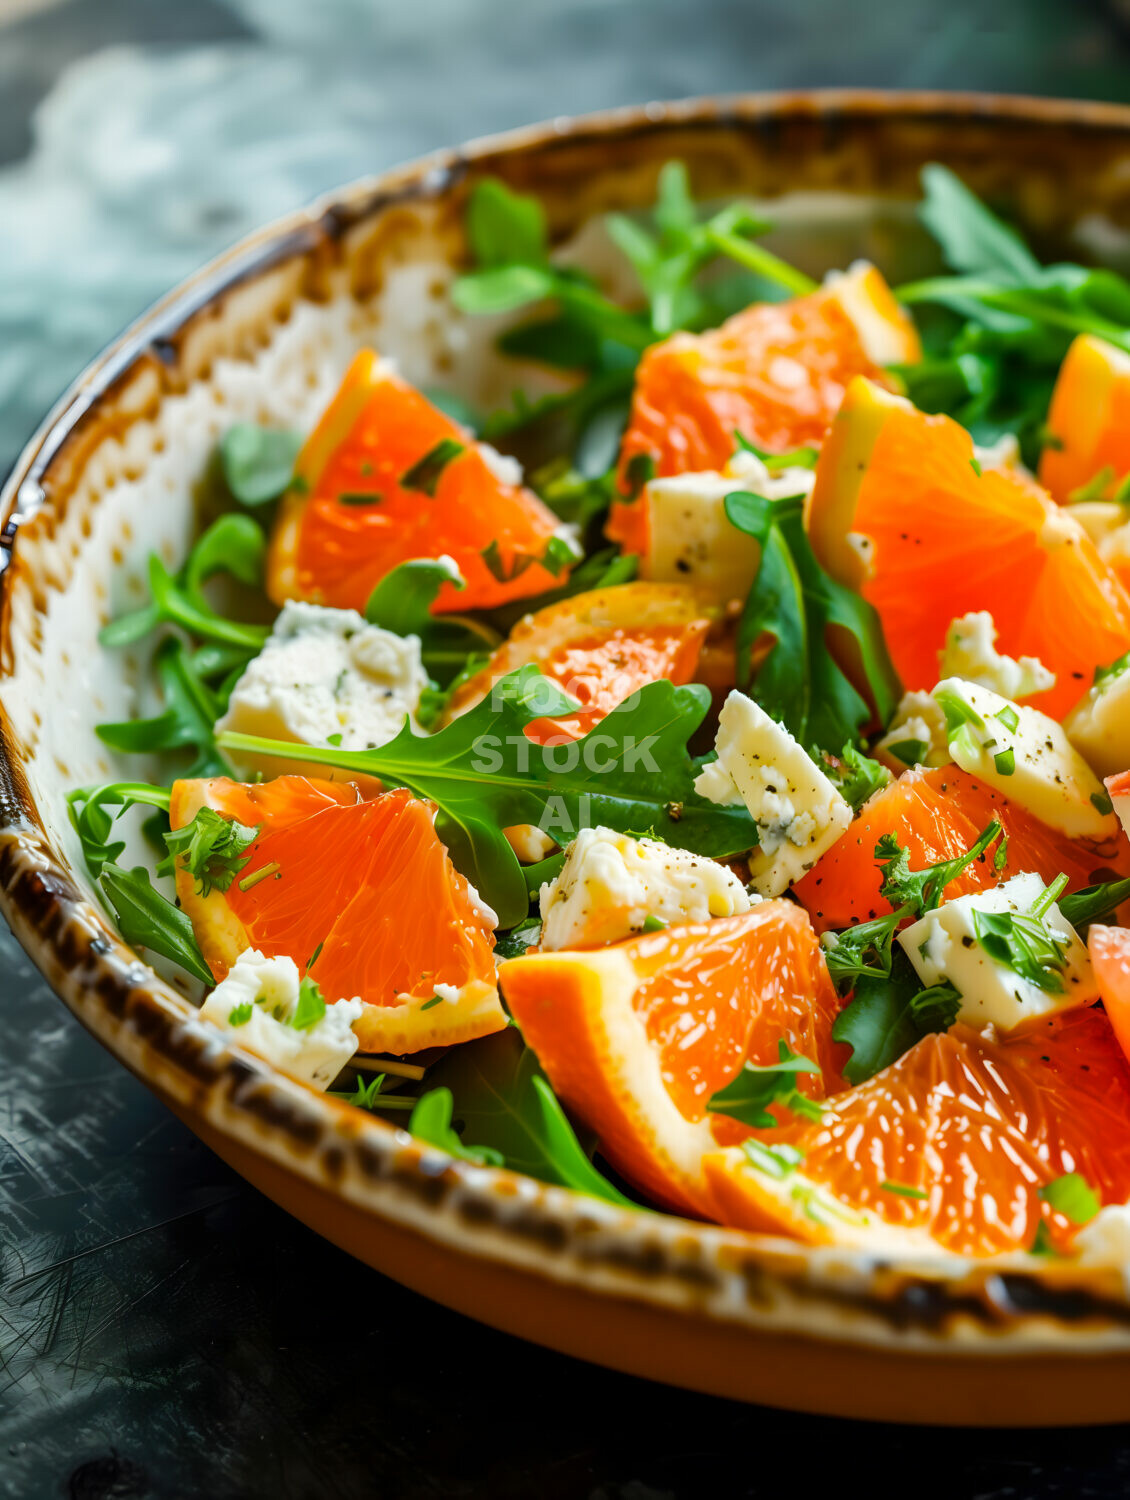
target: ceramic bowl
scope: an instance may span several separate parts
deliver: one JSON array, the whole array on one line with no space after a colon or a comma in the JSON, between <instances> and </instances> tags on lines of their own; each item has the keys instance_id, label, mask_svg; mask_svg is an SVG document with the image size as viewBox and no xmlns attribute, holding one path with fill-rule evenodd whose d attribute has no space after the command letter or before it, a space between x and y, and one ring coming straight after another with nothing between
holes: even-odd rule
<instances>
[{"instance_id":1,"label":"ceramic bowl","mask_svg":"<svg viewBox=\"0 0 1130 1500\"><path fill-rule=\"evenodd\" d=\"M96 648L98 626L141 597L144 560L151 548L176 564L196 528L196 484L222 431L237 419L307 427L358 347L373 342L414 381L450 386L486 406L539 379L493 353L494 324L460 319L445 293L465 254L461 223L470 187L487 172L542 198L555 240L613 284L620 273L598 226L603 212L648 205L661 163L681 156L700 199L742 194L771 203L778 248L814 273L862 254L903 275L929 267L927 244L913 229L919 167L939 159L1013 214L1043 252L1130 264L1130 109L980 97L825 93L691 101L555 122L434 156L348 188L244 241L156 305L77 380L22 455L0 499L0 904L19 939L76 1017L244 1177L318 1232L395 1279L476 1318L569 1353L686 1387L821 1413L952 1423L1092 1422L1130 1419L1130 1298L1121 1269L899 1263L856 1252L821 1251L651 1213L630 1212L510 1173L454 1161L377 1119L292 1083L199 1019L189 993L124 946L93 896L65 810L68 789L121 776L93 727L142 710L143 661Z\"/></svg>"}]
</instances>

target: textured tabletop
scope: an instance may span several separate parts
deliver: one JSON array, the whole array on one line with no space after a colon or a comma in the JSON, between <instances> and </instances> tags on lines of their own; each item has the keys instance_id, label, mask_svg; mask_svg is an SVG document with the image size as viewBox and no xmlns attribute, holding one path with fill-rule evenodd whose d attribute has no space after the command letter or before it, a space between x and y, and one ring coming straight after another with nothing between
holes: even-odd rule
<instances>
[{"instance_id":1,"label":"textured tabletop","mask_svg":"<svg viewBox=\"0 0 1130 1500\"><path fill-rule=\"evenodd\" d=\"M6 935L0 936L0 1496L211 1500L474 1496L655 1500L808 1494L848 1478L872 1496L1111 1497L1130 1494L1130 1436L1125 1431L945 1434L793 1417L650 1386L529 1347L420 1300L327 1246L244 1185L80 1030ZM830 84L976 88L1130 99L1130 53L1101 6L1081 0L875 0L855 11L840 0L178 0L0 0L0 474L52 399L101 344L159 293L244 231L342 181L447 142L554 114L705 91Z\"/></svg>"}]
</instances>

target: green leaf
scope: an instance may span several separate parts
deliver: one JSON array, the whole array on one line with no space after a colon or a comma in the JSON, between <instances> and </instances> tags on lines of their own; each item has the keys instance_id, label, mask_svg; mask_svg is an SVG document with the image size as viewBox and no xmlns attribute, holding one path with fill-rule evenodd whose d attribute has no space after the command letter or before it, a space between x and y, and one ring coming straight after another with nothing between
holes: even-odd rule
<instances>
[{"instance_id":1,"label":"green leaf","mask_svg":"<svg viewBox=\"0 0 1130 1500\"><path fill-rule=\"evenodd\" d=\"M508 312L551 296L557 288L557 278L551 270L542 266L508 265L466 274L456 279L451 288L452 301L459 310L469 314L490 315Z\"/></svg>"},{"instance_id":2,"label":"green leaf","mask_svg":"<svg viewBox=\"0 0 1130 1500\"><path fill-rule=\"evenodd\" d=\"M1054 1179L1039 1190L1039 1198L1076 1225L1084 1225L1096 1217L1102 1207L1100 1198L1082 1175L1077 1172L1071 1172Z\"/></svg>"},{"instance_id":3,"label":"green leaf","mask_svg":"<svg viewBox=\"0 0 1130 1500\"><path fill-rule=\"evenodd\" d=\"M250 1000L234 1007L228 1014L228 1025L233 1028L237 1028L250 1022L254 1012L254 1004Z\"/></svg>"},{"instance_id":4,"label":"green leaf","mask_svg":"<svg viewBox=\"0 0 1130 1500\"><path fill-rule=\"evenodd\" d=\"M905 906L918 917L941 904L946 887L975 859L983 859L986 851L1003 832L1002 825L993 818L966 853L917 871L909 869L909 854L894 834L882 834L875 847L875 856L882 872L880 895L894 907Z\"/></svg>"},{"instance_id":5,"label":"green leaf","mask_svg":"<svg viewBox=\"0 0 1130 1500\"><path fill-rule=\"evenodd\" d=\"M465 617L431 615L431 607L443 586L449 583L459 590L465 589L465 581L453 559L443 557L436 559L413 559L397 565L376 585L366 604L365 617L372 624L402 636L415 635L420 638L424 668L440 685L447 685L464 668L471 654L493 649L499 642L500 636L488 626Z\"/></svg>"},{"instance_id":6,"label":"green leaf","mask_svg":"<svg viewBox=\"0 0 1130 1500\"><path fill-rule=\"evenodd\" d=\"M537 917L530 916L518 923L509 933L498 934L494 950L496 961L523 956L530 946L537 944L540 938L541 922ZM529 885L529 872L533 867L526 866L524 870Z\"/></svg>"},{"instance_id":7,"label":"green leaf","mask_svg":"<svg viewBox=\"0 0 1130 1500\"><path fill-rule=\"evenodd\" d=\"M891 971L893 939L901 922L913 914L910 905L904 905L887 914L837 932L827 932L822 935L821 942L830 976L840 992L853 988L857 980L863 977L888 977Z\"/></svg>"},{"instance_id":8,"label":"green leaf","mask_svg":"<svg viewBox=\"0 0 1130 1500\"><path fill-rule=\"evenodd\" d=\"M242 423L229 428L220 441L219 452L224 479L232 495L239 503L249 507L258 507L279 498L288 487L293 476L294 466L303 442L301 435L292 432L269 429L253 424Z\"/></svg>"},{"instance_id":9,"label":"green leaf","mask_svg":"<svg viewBox=\"0 0 1130 1500\"><path fill-rule=\"evenodd\" d=\"M178 964L194 977L209 985L214 983L213 977L197 945L190 920L182 911L152 887L148 871L141 866L125 872L114 865L106 864L100 873L100 885L116 915L123 940L132 946L146 948Z\"/></svg>"},{"instance_id":10,"label":"green leaf","mask_svg":"<svg viewBox=\"0 0 1130 1500\"><path fill-rule=\"evenodd\" d=\"M417 1101L414 1097L382 1092L388 1075L384 1073L376 1074L367 1085L359 1074L352 1093L330 1091L330 1095L356 1107L373 1110L413 1109Z\"/></svg>"},{"instance_id":11,"label":"green leaf","mask_svg":"<svg viewBox=\"0 0 1130 1500\"><path fill-rule=\"evenodd\" d=\"M140 640L161 624L174 624L202 640L240 648L249 656L258 652L270 631L268 627L234 621L218 614L200 591L206 579L224 570L245 584L259 586L267 542L261 529L251 517L230 514L217 519L198 539L178 575L171 575L156 552L149 555L148 568L151 604L108 623L99 633L99 643L107 648L123 647Z\"/></svg>"},{"instance_id":12,"label":"green leaf","mask_svg":"<svg viewBox=\"0 0 1130 1500\"><path fill-rule=\"evenodd\" d=\"M621 1205L636 1207L594 1168L531 1051L514 1027L450 1051L430 1075L453 1095L455 1119L462 1123L465 1139L480 1142L513 1170Z\"/></svg>"},{"instance_id":13,"label":"green leaf","mask_svg":"<svg viewBox=\"0 0 1130 1500\"><path fill-rule=\"evenodd\" d=\"M67 797L68 817L79 838L85 862L92 878L97 879L104 865L116 863L125 848L125 840L109 841L114 822L130 807L138 805L152 806L167 813L171 795L170 790L141 782L114 782L99 787L74 789Z\"/></svg>"},{"instance_id":14,"label":"green leaf","mask_svg":"<svg viewBox=\"0 0 1130 1500\"><path fill-rule=\"evenodd\" d=\"M196 753L193 764L184 774L189 777L227 774L227 768L216 754L213 734L214 724L220 712L216 697L193 670L189 651L180 639L169 637L162 641L154 655L154 666L166 707L159 715L146 719L96 725L96 733L103 742L118 753L157 753L191 747Z\"/></svg>"},{"instance_id":15,"label":"green leaf","mask_svg":"<svg viewBox=\"0 0 1130 1500\"><path fill-rule=\"evenodd\" d=\"M1017 232L991 212L952 171L936 163L924 166L920 174L925 196L919 208L919 217L940 245L948 265L955 271L971 274L1002 272L1022 279L1038 275L1040 266Z\"/></svg>"},{"instance_id":16,"label":"green leaf","mask_svg":"<svg viewBox=\"0 0 1130 1500\"><path fill-rule=\"evenodd\" d=\"M804 530L801 497L776 501L738 490L725 498L726 516L737 529L757 539L761 553L759 569L739 621L737 642L740 682L749 683L753 645L766 633L775 641L758 670L753 689L757 702L801 743L837 753L845 743L858 741L863 726L876 714L882 723L892 718L901 692L875 611L862 597L830 578L816 560ZM831 654L836 631L851 637L874 703L867 703Z\"/></svg>"},{"instance_id":17,"label":"green leaf","mask_svg":"<svg viewBox=\"0 0 1130 1500\"><path fill-rule=\"evenodd\" d=\"M168 866L170 870L178 863L193 876L198 894L207 897L213 888L225 892L249 861L243 853L254 841L259 831L258 827L249 827L224 817L211 808L201 807L189 824L163 835L168 851Z\"/></svg>"},{"instance_id":18,"label":"green leaf","mask_svg":"<svg viewBox=\"0 0 1130 1500\"><path fill-rule=\"evenodd\" d=\"M467 210L466 228L469 245L476 262L480 267L504 266L523 263L533 265L545 263L548 258L546 220L543 208L535 197L515 193L497 178L484 178L475 185Z\"/></svg>"},{"instance_id":19,"label":"green leaf","mask_svg":"<svg viewBox=\"0 0 1130 1500\"><path fill-rule=\"evenodd\" d=\"M452 438L447 437L440 440L406 471L401 476L399 482L401 488L420 492L434 499L441 476L449 465L466 451L464 444Z\"/></svg>"},{"instance_id":20,"label":"green leaf","mask_svg":"<svg viewBox=\"0 0 1130 1500\"><path fill-rule=\"evenodd\" d=\"M1043 915L1054 900L1055 888L1050 887L1028 913L1007 911L993 912L973 908L974 934L981 947L997 962L1007 966L1028 982L1048 993L1062 993L1064 989L1064 973L1068 943L1049 930Z\"/></svg>"},{"instance_id":21,"label":"green leaf","mask_svg":"<svg viewBox=\"0 0 1130 1500\"><path fill-rule=\"evenodd\" d=\"M458 1159L466 1160L477 1165L503 1165L501 1155L490 1147L466 1146L451 1124L453 1103L451 1091L444 1086L430 1090L419 1098L408 1121L408 1130L412 1135Z\"/></svg>"},{"instance_id":22,"label":"green leaf","mask_svg":"<svg viewBox=\"0 0 1130 1500\"><path fill-rule=\"evenodd\" d=\"M775 1065L760 1066L747 1061L735 1079L712 1096L706 1105L708 1112L727 1115L755 1128L772 1128L781 1123L768 1109L775 1104L811 1120L819 1120L822 1115L821 1107L798 1091L795 1078L802 1073L821 1075L820 1067L803 1056L793 1053L783 1038L778 1044L779 1060Z\"/></svg>"},{"instance_id":23,"label":"green leaf","mask_svg":"<svg viewBox=\"0 0 1130 1500\"><path fill-rule=\"evenodd\" d=\"M856 813L876 791L888 785L892 778L890 772L878 762L865 755L848 741L834 757L826 752L817 758L825 774Z\"/></svg>"},{"instance_id":24,"label":"green leaf","mask_svg":"<svg viewBox=\"0 0 1130 1500\"><path fill-rule=\"evenodd\" d=\"M697 795L692 784L699 768L685 747L709 709L710 691L699 685L674 686L666 680L646 685L607 716L586 737L567 746L541 746L530 741L523 731L535 718L568 716L577 706L531 664L497 681L484 701L431 736L418 736L406 727L387 745L360 752L290 744L228 733L217 742L231 752L277 753L282 759L301 759L374 775L391 785L404 785L438 804L437 830L457 866L498 913L500 927L511 927L527 915L528 900L521 868L501 830L518 822L537 825L565 844L581 827L602 824L624 832L650 827L668 844L720 859L755 846L757 830L745 807L720 807Z\"/></svg>"},{"instance_id":25,"label":"green leaf","mask_svg":"<svg viewBox=\"0 0 1130 1500\"><path fill-rule=\"evenodd\" d=\"M309 1030L325 1017L326 1009L326 1002L319 986L316 981L307 976L300 981L298 1002L289 1023L293 1029L300 1031Z\"/></svg>"},{"instance_id":26,"label":"green leaf","mask_svg":"<svg viewBox=\"0 0 1130 1500\"><path fill-rule=\"evenodd\" d=\"M895 950L889 975L869 975L859 979L852 1000L837 1017L832 1030L832 1039L852 1047L852 1056L842 1071L848 1082L857 1085L888 1067L930 1032L945 1031L956 1019L961 997L950 985L923 990L909 960L901 950Z\"/></svg>"},{"instance_id":27,"label":"green leaf","mask_svg":"<svg viewBox=\"0 0 1130 1500\"><path fill-rule=\"evenodd\" d=\"M1096 884L1062 897L1059 902L1059 909L1066 921L1077 931L1082 929L1115 911L1117 907L1130 899L1130 877L1115 881Z\"/></svg>"}]
</instances>

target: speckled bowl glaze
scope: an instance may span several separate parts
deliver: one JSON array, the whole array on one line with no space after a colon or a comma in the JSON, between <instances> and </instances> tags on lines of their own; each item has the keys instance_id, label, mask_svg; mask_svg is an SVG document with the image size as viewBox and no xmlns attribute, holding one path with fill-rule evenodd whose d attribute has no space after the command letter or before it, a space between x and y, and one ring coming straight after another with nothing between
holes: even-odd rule
<instances>
[{"instance_id":1,"label":"speckled bowl glaze","mask_svg":"<svg viewBox=\"0 0 1130 1500\"><path fill-rule=\"evenodd\" d=\"M674 155L687 161L698 197L743 194L772 201L779 248L815 272L861 254L908 272L926 263L911 230L919 166L937 158L1015 214L1042 250L1130 264L1130 110L1105 106L956 96L825 93L691 101L555 122L438 155L353 186L241 243L156 306L77 381L26 449L0 498L0 885L2 908L21 942L78 1019L241 1174L322 1235L394 1278L482 1321L579 1356L690 1388L828 1414L949 1423L1080 1423L1130 1419L1130 1298L1124 1267L895 1262L857 1253L820 1251L660 1215L626 1211L510 1173L456 1162L380 1121L291 1083L197 1018L192 994L124 946L92 895L66 815L65 792L118 774L93 726L143 710L143 659L98 650L97 627L139 597L148 550L176 562L197 526L195 485L223 428L239 419L308 426L358 346L375 342L412 380L446 384L485 404L544 379L493 354L494 324L464 322L448 306L445 288L464 257L461 220L470 186L486 172L543 198L556 241L614 282L618 272L593 216L651 202L658 166Z\"/></svg>"}]
</instances>

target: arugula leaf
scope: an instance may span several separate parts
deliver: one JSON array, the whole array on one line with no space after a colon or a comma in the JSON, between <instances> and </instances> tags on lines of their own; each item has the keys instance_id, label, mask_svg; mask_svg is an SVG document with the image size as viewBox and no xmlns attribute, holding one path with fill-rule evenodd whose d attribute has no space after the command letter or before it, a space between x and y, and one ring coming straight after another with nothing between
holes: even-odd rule
<instances>
[{"instance_id":1,"label":"arugula leaf","mask_svg":"<svg viewBox=\"0 0 1130 1500\"><path fill-rule=\"evenodd\" d=\"M496 961L523 956L530 946L537 944L540 939L541 923L538 917L530 916L521 921L508 933L499 934L496 940L494 951Z\"/></svg>"},{"instance_id":2,"label":"arugula leaf","mask_svg":"<svg viewBox=\"0 0 1130 1500\"><path fill-rule=\"evenodd\" d=\"M1072 1172L1057 1177L1040 1189L1038 1196L1051 1207L1077 1225L1084 1225L1096 1217L1102 1206L1100 1198L1084 1177L1079 1172Z\"/></svg>"},{"instance_id":3,"label":"arugula leaf","mask_svg":"<svg viewBox=\"0 0 1130 1500\"><path fill-rule=\"evenodd\" d=\"M444 1151L449 1155L479 1165L503 1165L502 1155L492 1148L483 1146L466 1146L452 1126L453 1099L450 1089L437 1086L418 1098L408 1122L408 1131L421 1140Z\"/></svg>"},{"instance_id":4,"label":"arugula leaf","mask_svg":"<svg viewBox=\"0 0 1130 1500\"><path fill-rule=\"evenodd\" d=\"M882 834L875 847L875 857L882 871L881 896L893 906L906 906L918 917L941 904L945 889L973 860L979 858L1003 832L1002 825L993 818L965 854L912 872L909 867L909 853L894 834Z\"/></svg>"},{"instance_id":5,"label":"arugula leaf","mask_svg":"<svg viewBox=\"0 0 1130 1500\"><path fill-rule=\"evenodd\" d=\"M913 914L910 905L903 905L887 914L837 932L829 931L821 935L821 942L830 977L841 992L854 986L856 980L863 977L888 977L891 971L893 939L902 921Z\"/></svg>"},{"instance_id":6,"label":"arugula leaf","mask_svg":"<svg viewBox=\"0 0 1130 1500\"><path fill-rule=\"evenodd\" d=\"M436 559L413 559L400 564L389 572L376 586L369 597L364 613L368 622L402 636L415 635L420 638L423 663L430 676L441 686L447 686L465 667L471 654L492 650L502 638L487 625L462 616L433 616L429 610L443 585L449 583L459 590L465 589L465 581L458 567L450 557L443 556Z\"/></svg>"},{"instance_id":7,"label":"arugula leaf","mask_svg":"<svg viewBox=\"0 0 1130 1500\"><path fill-rule=\"evenodd\" d=\"M898 948L893 952L890 970L887 975L866 975L858 980L852 1000L837 1016L832 1029L833 1040L851 1045L852 1055L842 1072L848 1083L859 1084L893 1063L927 1034L946 1030L956 1019L962 997L950 984L923 989L906 955Z\"/></svg>"},{"instance_id":8,"label":"arugula leaf","mask_svg":"<svg viewBox=\"0 0 1130 1500\"><path fill-rule=\"evenodd\" d=\"M1063 916L1077 931L1108 915L1124 902L1130 900L1130 877L1118 880L1093 885L1061 897L1059 907Z\"/></svg>"},{"instance_id":9,"label":"arugula leaf","mask_svg":"<svg viewBox=\"0 0 1130 1500\"><path fill-rule=\"evenodd\" d=\"M686 752L687 741L704 719L710 700L709 689L695 684L676 687L664 680L646 685L601 721L586 737L567 746L541 746L527 739L524 730L535 718L567 716L577 705L530 664L496 682L485 700L432 736L418 736L406 726L389 744L353 753L333 747L307 747L227 733L217 743L231 752L261 752L368 773L433 799L440 809L436 827L455 863L499 915L499 927L511 927L527 915L528 901L522 870L501 829L516 823L535 823L565 844L583 826L600 823L623 832L651 827L669 844L720 859L755 846L757 830L745 807L720 807L698 796L693 785L699 767Z\"/></svg>"},{"instance_id":10,"label":"arugula leaf","mask_svg":"<svg viewBox=\"0 0 1130 1500\"><path fill-rule=\"evenodd\" d=\"M725 512L732 525L759 541L760 566L738 624L737 641L740 685L748 685L752 672L752 649L765 633L775 641L755 675L754 692L759 704L801 742L837 753L846 742L858 741L862 727L876 715L884 723L893 716L901 690L886 647L877 613L861 596L832 579L818 564L804 530L802 497L774 500L737 490L725 499ZM863 698L831 653L837 636L847 635L865 675L873 704Z\"/></svg>"},{"instance_id":11,"label":"arugula leaf","mask_svg":"<svg viewBox=\"0 0 1130 1500\"><path fill-rule=\"evenodd\" d=\"M712 1096L706 1106L708 1112L727 1115L755 1128L771 1128L781 1123L769 1110L769 1106L778 1105L810 1120L818 1120L823 1116L819 1104L803 1095L796 1087L796 1076L802 1073L821 1074L819 1066L791 1050L782 1038L778 1043L779 1061L774 1065L760 1066L747 1061L735 1079Z\"/></svg>"},{"instance_id":12,"label":"arugula leaf","mask_svg":"<svg viewBox=\"0 0 1130 1500\"><path fill-rule=\"evenodd\" d=\"M154 654L153 663L166 706L161 713L151 718L96 725L96 733L103 742L118 753L156 753L191 747L197 753L192 765L184 774L190 778L227 774L227 767L215 752L214 724L221 711L217 697L202 681L192 666L189 650L180 639L170 636L161 642Z\"/></svg>"},{"instance_id":13,"label":"arugula leaf","mask_svg":"<svg viewBox=\"0 0 1130 1500\"><path fill-rule=\"evenodd\" d=\"M500 179L487 177L478 182L471 195L466 216L466 230L470 248L477 264L482 267L501 266L525 263L533 266L548 262L548 244L545 212L536 197L514 193Z\"/></svg>"},{"instance_id":14,"label":"arugula leaf","mask_svg":"<svg viewBox=\"0 0 1130 1500\"><path fill-rule=\"evenodd\" d=\"M291 483L295 463L304 440L298 433L265 428L255 424L242 423L229 428L219 443L219 456L224 479L231 494L241 505L257 507L279 498Z\"/></svg>"},{"instance_id":15,"label":"arugula leaf","mask_svg":"<svg viewBox=\"0 0 1130 1500\"><path fill-rule=\"evenodd\" d=\"M919 217L940 245L947 262L953 270L970 274L1001 272L1023 278L1038 275L1041 267L1017 232L994 215L964 184L952 171L934 162L923 167L920 175L925 197L919 208Z\"/></svg>"},{"instance_id":16,"label":"arugula leaf","mask_svg":"<svg viewBox=\"0 0 1130 1500\"><path fill-rule=\"evenodd\" d=\"M114 822L129 808L136 805L152 806L164 812L168 811L171 794L168 789L139 782L109 783L97 788L79 788L70 792L67 797L68 817L80 841L84 860L92 878L97 879L104 865L116 863L125 848L125 840L109 841Z\"/></svg>"},{"instance_id":17,"label":"arugula leaf","mask_svg":"<svg viewBox=\"0 0 1130 1500\"><path fill-rule=\"evenodd\" d=\"M99 633L99 644L109 648L130 646L161 624L177 625L199 639L240 648L249 656L258 652L270 631L267 626L236 622L216 613L201 591L203 583L222 570L248 586L260 586L267 539L258 524L250 517L230 513L216 520L197 541L180 571L172 576L156 552L149 555L148 568L151 604L110 621Z\"/></svg>"},{"instance_id":18,"label":"arugula leaf","mask_svg":"<svg viewBox=\"0 0 1130 1500\"><path fill-rule=\"evenodd\" d=\"M132 946L146 948L178 964L194 977L209 985L215 982L197 944L188 916L152 887L148 870L141 866L125 872L114 865L106 864L100 873L100 885L116 915L123 940Z\"/></svg>"},{"instance_id":19,"label":"arugula leaf","mask_svg":"<svg viewBox=\"0 0 1130 1500\"><path fill-rule=\"evenodd\" d=\"M454 1098L454 1115L462 1123L466 1138L479 1142L509 1168L546 1182L559 1184L622 1206L636 1207L593 1166L531 1050L524 1043L517 1029L512 1027L484 1039L451 1050L431 1074Z\"/></svg>"},{"instance_id":20,"label":"arugula leaf","mask_svg":"<svg viewBox=\"0 0 1130 1500\"><path fill-rule=\"evenodd\" d=\"M236 877L249 862L244 853L258 835L259 828L246 826L224 817L211 808L201 807L189 824L163 835L168 851L167 867L170 871L178 863L193 876L198 894L206 897L214 889L227 891Z\"/></svg>"}]
</instances>

